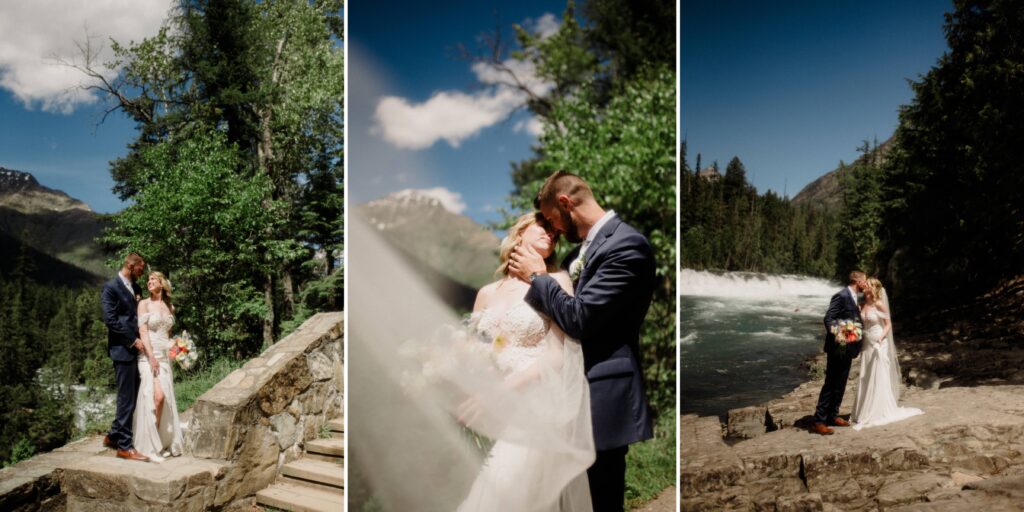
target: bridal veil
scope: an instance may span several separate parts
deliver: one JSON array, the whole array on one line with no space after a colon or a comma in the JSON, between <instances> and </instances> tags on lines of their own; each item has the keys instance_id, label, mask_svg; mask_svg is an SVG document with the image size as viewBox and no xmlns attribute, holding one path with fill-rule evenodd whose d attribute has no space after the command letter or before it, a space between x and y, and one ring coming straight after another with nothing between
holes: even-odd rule
<instances>
[{"instance_id":1,"label":"bridal veil","mask_svg":"<svg viewBox=\"0 0 1024 512\"><path fill-rule=\"evenodd\" d=\"M535 364L537 379L520 389L510 392L488 354L490 345L466 339L465 330L458 327L459 320L366 222L352 216L349 223L348 285L349 333L349 471L356 482L349 482L351 510L367 509L436 511L479 510L500 502L502 510L590 510L586 486L569 485L586 479L585 471L595 459L588 390L580 344L553 328L547 333L545 354ZM475 398L479 412L470 432L455 421L457 407L471 397ZM486 455L492 440L495 453L489 460ZM500 457L500 467L486 468Z\"/></svg>"}]
</instances>

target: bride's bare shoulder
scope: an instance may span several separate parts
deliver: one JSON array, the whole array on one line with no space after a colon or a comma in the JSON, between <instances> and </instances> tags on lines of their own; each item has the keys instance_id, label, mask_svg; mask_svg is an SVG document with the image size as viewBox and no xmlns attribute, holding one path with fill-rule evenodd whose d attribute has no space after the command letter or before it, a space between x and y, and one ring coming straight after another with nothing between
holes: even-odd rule
<instances>
[{"instance_id":1,"label":"bride's bare shoulder","mask_svg":"<svg viewBox=\"0 0 1024 512\"><path fill-rule=\"evenodd\" d=\"M486 308L492 297L500 281L495 281L488 284L479 289L477 293L473 309L474 313L480 311Z\"/></svg>"}]
</instances>

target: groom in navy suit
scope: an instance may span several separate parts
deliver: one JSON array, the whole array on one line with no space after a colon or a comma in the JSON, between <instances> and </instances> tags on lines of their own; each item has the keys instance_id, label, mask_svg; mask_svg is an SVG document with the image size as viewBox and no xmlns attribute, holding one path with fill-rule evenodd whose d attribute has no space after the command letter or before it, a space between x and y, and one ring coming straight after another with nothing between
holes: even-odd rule
<instances>
[{"instance_id":1,"label":"groom in navy suit","mask_svg":"<svg viewBox=\"0 0 1024 512\"><path fill-rule=\"evenodd\" d=\"M851 343L843 347L837 343L831 329L832 323L841 320L854 320L861 323L859 296L868 286L865 273L859 271L850 272L848 286L833 295L824 319L826 333L824 351L827 355L827 362L825 374L825 381L819 395L812 432L827 436L834 432L828 425L847 427L850 423L839 416L839 409L843 399L852 361L860 352L860 342Z\"/></svg>"},{"instance_id":2,"label":"groom in navy suit","mask_svg":"<svg viewBox=\"0 0 1024 512\"><path fill-rule=\"evenodd\" d=\"M590 385L591 411L597 457L588 474L594 511L622 511L624 501L626 458L629 444L653 438L652 420L645 393L639 345L640 330L652 298L655 284L655 265L653 250L645 236L624 222L612 211L606 211L597 203L589 186L579 176L559 171L550 176L541 187L535 205L550 224L570 241L580 244L561 263L574 282L574 296L567 294L553 277L546 275L545 264L538 254L529 247L519 247L511 257L510 268L516 275L531 282L525 300L535 309L551 318L565 333L581 342L587 379Z\"/></svg>"},{"instance_id":3,"label":"groom in navy suit","mask_svg":"<svg viewBox=\"0 0 1024 512\"><path fill-rule=\"evenodd\" d=\"M135 253L129 253L125 259L122 268L116 277L104 284L101 294L103 319L108 329L108 352L113 362L117 388L116 409L110 432L104 439L104 446L115 448L117 457L148 462L148 458L133 448L132 423L140 380L137 363L138 353L143 347L139 334L137 306L142 291L135 281L144 273L145 263L142 257Z\"/></svg>"}]
</instances>

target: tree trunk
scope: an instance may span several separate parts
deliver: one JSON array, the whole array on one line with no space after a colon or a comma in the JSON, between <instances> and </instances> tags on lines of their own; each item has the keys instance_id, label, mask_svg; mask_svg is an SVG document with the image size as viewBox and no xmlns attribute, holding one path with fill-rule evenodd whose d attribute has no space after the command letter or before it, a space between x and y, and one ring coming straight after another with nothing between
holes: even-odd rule
<instances>
[{"instance_id":1,"label":"tree trunk","mask_svg":"<svg viewBox=\"0 0 1024 512\"><path fill-rule=\"evenodd\" d=\"M290 319L294 313L294 290L291 270L284 270L282 273L282 284L284 301L283 306L284 309L283 316Z\"/></svg>"},{"instance_id":2,"label":"tree trunk","mask_svg":"<svg viewBox=\"0 0 1024 512\"><path fill-rule=\"evenodd\" d=\"M267 308L267 313L264 318L263 323L263 344L264 350L274 344L274 329L275 321L273 277L269 274L265 276L264 289L264 294L265 304Z\"/></svg>"}]
</instances>

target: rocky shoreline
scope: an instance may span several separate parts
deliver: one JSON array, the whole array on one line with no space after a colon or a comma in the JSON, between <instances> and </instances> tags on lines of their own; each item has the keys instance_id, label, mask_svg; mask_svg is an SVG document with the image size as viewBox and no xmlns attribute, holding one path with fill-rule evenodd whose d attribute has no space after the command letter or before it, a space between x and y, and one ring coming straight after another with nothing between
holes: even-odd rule
<instances>
[{"instance_id":1,"label":"rocky shoreline","mask_svg":"<svg viewBox=\"0 0 1024 512\"><path fill-rule=\"evenodd\" d=\"M923 409L926 414L888 425L858 431L838 427L834 436L821 436L808 432L822 377L809 380L784 396L761 405L731 410L725 425L716 417L682 416L680 423L680 490L682 510L841 510L974 511L981 510L1024 510L1024 279L1018 279L969 305L896 326L897 342L906 386L900 403ZM854 362L841 413L847 415L851 411L859 359ZM809 363L823 365L824 354ZM946 318L970 318L974 321L950 321Z\"/></svg>"}]
</instances>

